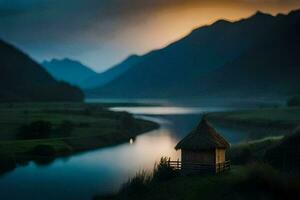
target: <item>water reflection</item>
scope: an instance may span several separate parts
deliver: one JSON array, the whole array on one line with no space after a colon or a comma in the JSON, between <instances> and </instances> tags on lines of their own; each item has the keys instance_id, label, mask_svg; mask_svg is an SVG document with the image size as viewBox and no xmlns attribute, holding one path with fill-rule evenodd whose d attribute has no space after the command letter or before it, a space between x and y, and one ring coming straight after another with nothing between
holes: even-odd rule
<instances>
[{"instance_id":1,"label":"water reflection","mask_svg":"<svg viewBox=\"0 0 300 200\"><path fill-rule=\"evenodd\" d=\"M165 125L167 120L161 121L162 126L160 129L140 136L131 144L129 143L113 147L106 148L90 152L83 153L64 159L57 159L51 164L47 166L41 166L31 161L27 166L21 166L14 171L0 178L0 199L91 199L93 195L101 193L107 193L118 190L121 184L134 175L139 170L145 169L152 170L154 164L162 156L167 156L178 159L179 153L173 150L177 140L172 137L172 133ZM11 192L12 187L17 192ZM158 117L155 121L160 121ZM169 121L167 124L171 124Z\"/></svg>"},{"instance_id":2,"label":"water reflection","mask_svg":"<svg viewBox=\"0 0 300 200\"><path fill-rule=\"evenodd\" d=\"M151 115L177 115L196 114L208 112L213 112L223 110L226 108L214 107L204 107L206 108L200 107L183 107L157 106L148 106L146 107L141 106L137 107L115 107L111 108L111 110L116 111L126 111L134 114ZM229 108L228 108L226 110L233 110Z\"/></svg>"},{"instance_id":3,"label":"water reflection","mask_svg":"<svg viewBox=\"0 0 300 200\"><path fill-rule=\"evenodd\" d=\"M134 175L138 171L144 169L152 170L154 163L164 156L170 157L177 160L180 156L180 152L175 151L174 147L179 140L195 127L201 117L201 112L206 109L199 109L188 114L185 113L190 109L182 108L156 108L144 110L140 108L131 108L132 113L141 114L148 114L148 116L137 116L155 121L161 124L160 129L141 135L125 144L78 154L70 157L57 159L49 165L45 166L40 166L33 162L25 166L21 166L12 172L5 175L0 178L0 199L43 199L47 200L72 199L90 199L96 194L101 194L110 193L118 190L121 184ZM224 136L233 139L235 138L234 134L230 133ZM154 113L159 114L159 116L152 114ZM119 110L120 108L113 108Z\"/></svg>"},{"instance_id":4,"label":"water reflection","mask_svg":"<svg viewBox=\"0 0 300 200\"><path fill-rule=\"evenodd\" d=\"M132 137L129 142L131 144L133 144L134 141Z\"/></svg>"}]
</instances>

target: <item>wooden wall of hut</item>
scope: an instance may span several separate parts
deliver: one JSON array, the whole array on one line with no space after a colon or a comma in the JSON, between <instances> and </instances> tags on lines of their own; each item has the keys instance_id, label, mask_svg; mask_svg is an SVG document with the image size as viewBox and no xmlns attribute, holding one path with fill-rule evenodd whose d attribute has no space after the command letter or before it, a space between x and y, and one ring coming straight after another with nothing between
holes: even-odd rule
<instances>
[{"instance_id":1,"label":"wooden wall of hut","mask_svg":"<svg viewBox=\"0 0 300 200\"><path fill-rule=\"evenodd\" d=\"M225 154L226 150L224 149L219 149L219 148L215 150L216 152L215 156L216 154L216 159L215 163L224 163L226 161Z\"/></svg>"},{"instance_id":2,"label":"wooden wall of hut","mask_svg":"<svg viewBox=\"0 0 300 200\"><path fill-rule=\"evenodd\" d=\"M182 163L186 163L211 164L215 164L216 162L216 150L214 149L210 150L194 151L187 150L183 150L181 151L182 155L181 154L182 162Z\"/></svg>"}]
</instances>

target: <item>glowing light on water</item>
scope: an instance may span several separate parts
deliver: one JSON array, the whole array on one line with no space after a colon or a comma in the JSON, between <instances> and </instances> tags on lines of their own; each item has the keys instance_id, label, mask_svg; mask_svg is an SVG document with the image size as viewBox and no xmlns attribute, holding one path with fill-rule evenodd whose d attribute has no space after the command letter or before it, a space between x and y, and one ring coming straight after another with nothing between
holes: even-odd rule
<instances>
[{"instance_id":1,"label":"glowing light on water","mask_svg":"<svg viewBox=\"0 0 300 200\"><path fill-rule=\"evenodd\" d=\"M114 107L110 108L110 110L115 111L124 111L139 115L178 115L195 114L199 114L209 112L214 112L222 110L223 111L228 110L232 110L232 108L226 108L228 109L217 107L180 107L160 106L147 106L133 107L129 107L123 106L125 107Z\"/></svg>"},{"instance_id":2,"label":"glowing light on water","mask_svg":"<svg viewBox=\"0 0 300 200\"><path fill-rule=\"evenodd\" d=\"M131 107L126 111L147 114L147 116L143 115L136 115L140 118L151 120L160 124L160 128L130 139L127 143L80 153L67 158L58 158L48 165L41 166L31 162L27 165L21 166L11 172L0 178L0 193L1 199L37 199L42 199L46 196L50 196L54 199L92 199L95 194L104 194L117 192L122 184L135 175L138 171L143 170L152 171L155 163L159 161L161 157L169 157L173 160L181 159L180 152L174 149L178 141L196 126L199 115L184 115L184 113L190 112L206 112L208 108L176 107ZM222 130L221 128L220 132L231 141L240 141L244 139L239 137L244 136L239 132L235 132L231 130ZM178 116L171 118L158 115L151 115L151 113L161 113L161 115L166 115L171 112ZM42 187L36 191L37 182ZM11 187L17 192L10 192ZM124 108L119 108L124 112ZM25 182L27 184L18 184Z\"/></svg>"},{"instance_id":3,"label":"glowing light on water","mask_svg":"<svg viewBox=\"0 0 300 200\"><path fill-rule=\"evenodd\" d=\"M159 106L157 107L115 107L111 108L111 110L116 111L126 111L135 114L139 114L158 115L172 115L191 114L195 114L200 113L205 111L202 108L198 107L163 107Z\"/></svg>"}]
</instances>

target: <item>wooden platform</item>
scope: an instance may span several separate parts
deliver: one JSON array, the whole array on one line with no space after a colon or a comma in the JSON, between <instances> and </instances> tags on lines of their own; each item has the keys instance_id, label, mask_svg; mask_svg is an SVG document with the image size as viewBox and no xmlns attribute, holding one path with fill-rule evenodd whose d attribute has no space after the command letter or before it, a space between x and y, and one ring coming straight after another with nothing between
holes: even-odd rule
<instances>
[{"instance_id":1,"label":"wooden platform","mask_svg":"<svg viewBox=\"0 0 300 200\"><path fill-rule=\"evenodd\" d=\"M193 163L182 162L178 160L177 161L173 161L169 160L168 163L168 165L174 169L179 171L184 174L216 174L225 172L230 170L230 161L222 162L224 163L211 164Z\"/></svg>"}]
</instances>

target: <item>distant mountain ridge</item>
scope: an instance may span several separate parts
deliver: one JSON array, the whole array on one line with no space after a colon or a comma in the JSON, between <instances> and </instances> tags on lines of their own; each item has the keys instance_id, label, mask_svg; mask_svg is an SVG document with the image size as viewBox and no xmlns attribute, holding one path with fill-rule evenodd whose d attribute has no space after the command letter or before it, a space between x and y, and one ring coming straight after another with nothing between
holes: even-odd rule
<instances>
[{"instance_id":1,"label":"distant mountain ridge","mask_svg":"<svg viewBox=\"0 0 300 200\"><path fill-rule=\"evenodd\" d=\"M41 102L46 101L83 101L84 97L83 93L79 88L75 87L63 82L58 82L49 74L37 63L28 56L15 47L1 40L0 41L0 101L10 102L15 101L37 101Z\"/></svg>"},{"instance_id":2,"label":"distant mountain ridge","mask_svg":"<svg viewBox=\"0 0 300 200\"><path fill-rule=\"evenodd\" d=\"M248 18L233 22L220 20L209 26L200 27L184 38L162 49L151 52L141 57L141 61L133 66L127 71L114 80L103 86L86 92L87 96L98 97L153 98L201 97L206 96L217 96L232 95L245 97L259 95L278 96L289 95L300 92L300 87L297 83L300 67L299 55L300 51L299 32L300 18L299 10L285 15L281 14L274 16L260 12Z\"/></svg>"},{"instance_id":3,"label":"distant mountain ridge","mask_svg":"<svg viewBox=\"0 0 300 200\"><path fill-rule=\"evenodd\" d=\"M136 64L139 60L139 56L134 55L129 57L121 63L101 73L98 73L92 70L88 67L77 61L66 58L61 60L57 59L53 59L50 61L43 61L42 65L48 72L58 80L62 80L77 86L83 89L85 89L102 86L113 80L129 69L132 65Z\"/></svg>"},{"instance_id":4,"label":"distant mountain ridge","mask_svg":"<svg viewBox=\"0 0 300 200\"><path fill-rule=\"evenodd\" d=\"M66 81L67 82L74 85L84 87L84 80L85 82L88 78L99 75L97 73L88 67L77 61L66 58L64 59L53 59L49 61L46 61L42 62L42 66L55 78L58 80Z\"/></svg>"},{"instance_id":5,"label":"distant mountain ridge","mask_svg":"<svg viewBox=\"0 0 300 200\"><path fill-rule=\"evenodd\" d=\"M85 80L84 84L86 87L84 88L90 88L99 87L104 85L114 80L131 68L133 66L139 62L140 62L140 57L136 55L132 55L126 59L121 63L120 63L101 73L99 73L95 76L89 77L89 78Z\"/></svg>"}]
</instances>

